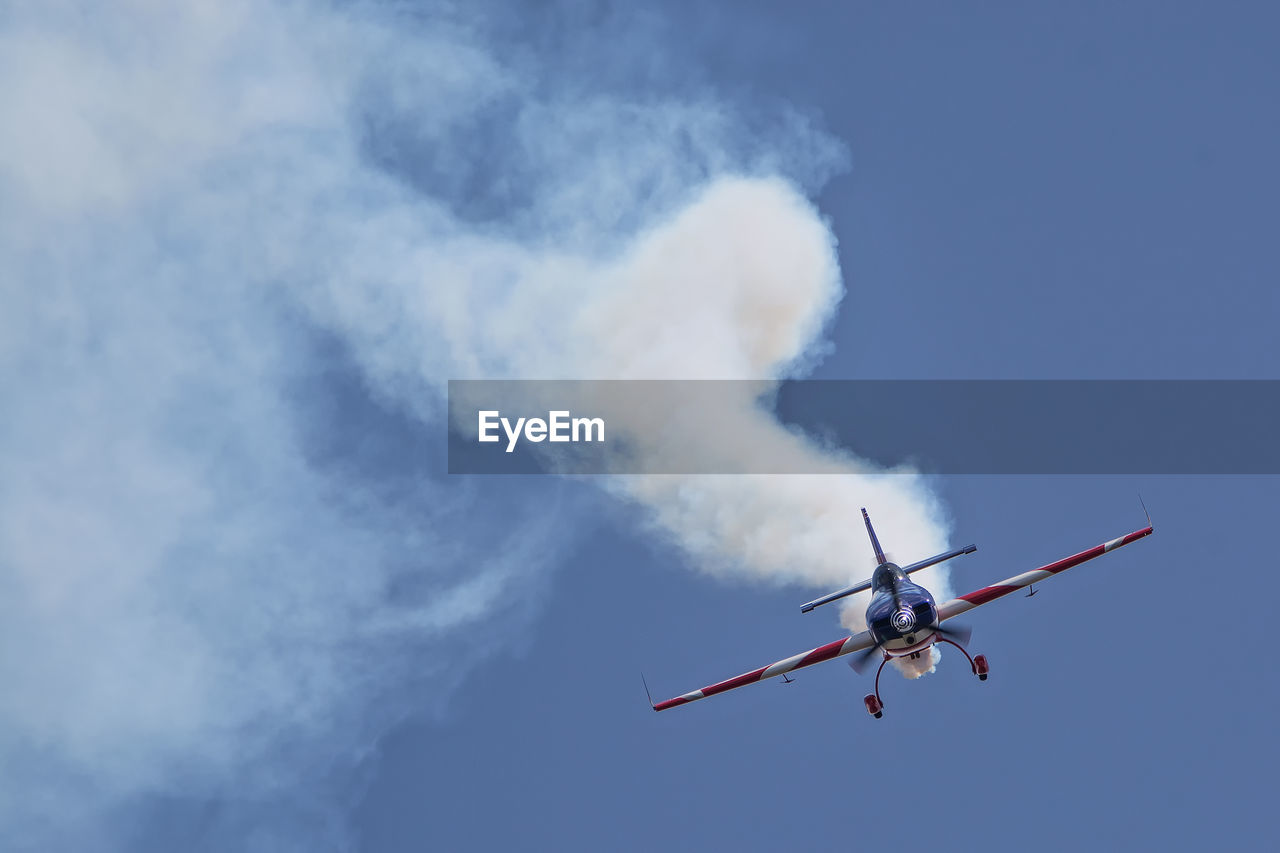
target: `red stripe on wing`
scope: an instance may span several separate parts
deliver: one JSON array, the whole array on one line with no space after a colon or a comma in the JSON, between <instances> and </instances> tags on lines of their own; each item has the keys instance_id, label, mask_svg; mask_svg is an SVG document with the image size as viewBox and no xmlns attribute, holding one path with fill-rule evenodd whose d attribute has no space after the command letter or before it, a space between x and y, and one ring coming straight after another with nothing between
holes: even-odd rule
<instances>
[{"instance_id":1,"label":"red stripe on wing","mask_svg":"<svg viewBox=\"0 0 1280 853\"><path fill-rule=\"evenodd\" d=\"M740 675L730 679L702 688L703 697L713 695L759 681L770 667L766 666ZM831 659L837 656L847 640L847 637L814 649L792 667L784 671L790 671Z\"/></svg>"},{"instance_id":2,"label":"red stripe on wing","mask_svg":"<svg viewBox=\"0 0 1280 853\"><path fill-rule=\"evenodd\" d=\"M1031 581L1009 584L1008 580L1017 580L1011 577L1004 582L985 587L958 598L976 607L1027 586ZM1106 542L1094 547L1033 570L1024 575L1042 571L1055 574L1107 553ZM1115 547L1121 547L1153 533L1152 527L1133 532L1122 537Z\"/></svg>"},{"instance_id":3,"label":"red stripe on wing","mask_svg":"<svg viewBox=\"0 0 1280 853\"><path fill-rule=\"evenodd\" d=\"M1055 574L1075 566L1083 562L1101 555L1105 552L1105 543L1042 567L1035 571L1046 571Z\"/></svg>"},{"instance_id":4,"label":"red stripe on wing","mask_svg":"<svg viewBox=\"0 0 1280 853\"><path fill-rule=\"evenodd\" d=\"M1014 591L1020 587L1001 585L992 585L962 596L959 598L976 606L983 604Z\"/></svg>"},{"instance_id":5,"label":"red stripe on wing","mask_svg":"<svg viewBox=\"0 0 1280 853\"><path fill-rule=\"evenodd\" d=\"M1153 530L1152 526L1145 529L1128 534L1125 536L1120 544L1125 545L1151 534Z\"/></svg>"},{"instance_id":6,"label":"red stripe on wing","mask_svg":"<svg viewBox=\"0 0 1280 853\"><path fill-rule=\"evenodd\" d=\"M704 696L709 696L759 681L761 677L768 667L761 668L709 686L702 689Z\"/></svg>"},{"instance_id":7,"label":"red stripe on wing","mask_svg":"<svg viewBox=\"0 0 1280 853\"><path fill-rule=\"evenodd\" d=\"M771 677L832 659L846 653L870 647L875 644L869 633L864 632L832 642L795 656L795 663L789 664L791 657L703 688L699 691L654 704L653 709L659 711L674 707L763 680L767 671ZM773 672L768 671L777 666Z\"/></svg>"},{"instance_id":8,"label":"red stripe on wing","mask_svg":"<svg viewBox=\"0 0 1280 853\"><path fill-rule=\"evenodd\" d=\"M841 649L847 641L847 639L838 640L815 649L809 653L791 669L796 669L831 659L838 656Z\"/></svg>"}]
</instances>

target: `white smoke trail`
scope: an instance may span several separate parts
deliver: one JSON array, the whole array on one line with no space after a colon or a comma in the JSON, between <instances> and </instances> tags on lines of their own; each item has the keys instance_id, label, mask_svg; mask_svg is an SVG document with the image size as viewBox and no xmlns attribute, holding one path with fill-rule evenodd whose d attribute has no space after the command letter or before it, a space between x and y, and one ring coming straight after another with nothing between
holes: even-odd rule
<instances>
[{"instance_id":1,"label":"white smoke trail","mask_svg":"<svg viewBox=\"0 0 1280 853\"><path fill-rule=\"evenodd\" d=\"M563 375L572 368L609 378L752 379L783 376L801 369L822 345L820 334L843 293L832 235L814 207L778 180L723 179L710 184L699 198L635 241L616 260L591 276L603 285L592 294L556 301L564 310L577 309L571 360L555 365ZM875 564L859 510L869 506L882 541L910 561L947 550L947 532L941 508L918 475L905 471L887 474L876 467L822 447L788 429L758 405L752 385L725 384L712 423L706 423L709 406L699 406L697 422L685 420L680 409L663 409L646 418L643 409L655 401L644 397L632 402L626 417L605 419L632 428L626 438L636 450L641 471L647 455L668 464L680 453L726 475L621 477L614 487L649 508L656 528L671 535L701 566L722 576L806 584L829 591L869 577ZM866 592L842 604L842 623L854 631L863 629ZM952 592L944 566L916 576L942 600ZM903 673L913 678L932 670L937 655L929 661L895 661ZM793 475L749 475L763 458L773 470L807 472Z\"/></svg>"},{"instance_id":2,"label":"white smoke trail","mask_svg":"<svg viewBox=\"0 0 1280 853\"><path fill-rule=\"evenodd\" d=\"M0 27L0 215L0 400L0 680L1 843L43 849L129 848L109 819L151 793L287 803L251 836L269 847L343 846L332 795L315 781L357 761L392 718L402 679L462 672L479 651L455 638L485 616L513 620L549 552L545 528L519 521L497 550L493 530L470 521L462 488L444 489L401 459L373 473L361 448L361 412L406 425L438 421L443 381L456 376L773 377L804 369L841 294L831 235L814 209L777 172L817 181L839 156L834 145L800 118L782 115L767 134L747 134L722 103L705 97L633 99L571 87L485 40L484 27L430 7L389 24L373 8L234 0L100 4L57 1L6 8ZM862 577L870 562L856 507L870 505L886 545L931 554L945 540L937 506L911 475L875 476L800 439L743 401L751 452L787 455L848 474L805 478L640 478L620 484L703 567L723 575L834 586ZM360 369L326 410L308 383L330 384L326 337ZM234 820L222 847L248 847L246 827Z\"/></svg>"}]
</instances>

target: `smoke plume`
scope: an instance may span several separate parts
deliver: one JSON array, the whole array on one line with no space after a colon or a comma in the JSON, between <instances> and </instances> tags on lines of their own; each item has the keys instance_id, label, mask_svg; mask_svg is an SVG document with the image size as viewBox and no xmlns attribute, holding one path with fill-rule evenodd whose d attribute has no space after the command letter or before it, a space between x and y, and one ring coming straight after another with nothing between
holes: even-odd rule
<instances>
[{"instance_id":1,"label":"smoke plume","mask_svg":"<svg viewBox=\"0 0 1280 853\"><path fill-rule=\"evenodd\" d=\"M444 4L405 8L234 0L100 4L59 0L9 7L0 19L0 293L0 584L0 763L0 842L12 849L131 849L130 829L160 796L238 803L207 836L214 848L342 848L341 792L324 782L350 769L432 680L439 693L491 648L474 643L477 624L518 626L562 542L511 497L501 532L469 509L477 498L502 501L497 488L442 479L433 459L410 450L422 436L439 434L448 377L773 378L801 374L822 352L822 331L843 293L831 232L805 195L842 164L841 149L802 115L776 110L763 126L717 93L646 78L636 91L583 70L608 63L597 44L635 44L648 55L663 50L649 31L613 22L610 38L522 51L492 19ZM864 576L872 564L856 508L871 506L883 542L925 556L946 546L940 508L913 474L886 475L822 449L741 400L742 446L707 443L706 454L765 453L838 472L838 476L619 479L614 486L704 569L725 578L808 583L823 591ZM561 490L542 482L537 504L553 508ZM924 582L944 594L945 575L935 570ZM553 21L531 35L555 40Z\"/></svg>"}]
</instances>

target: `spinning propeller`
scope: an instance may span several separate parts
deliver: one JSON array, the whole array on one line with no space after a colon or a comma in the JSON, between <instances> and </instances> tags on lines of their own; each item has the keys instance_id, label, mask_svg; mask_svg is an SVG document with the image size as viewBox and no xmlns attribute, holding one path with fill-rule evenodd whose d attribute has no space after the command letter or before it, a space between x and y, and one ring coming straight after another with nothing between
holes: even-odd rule
<instances>
[{"instance_id":1,"label":"spinning propeller","mask_svg":"<svg viewBox=\"0 0 1280 853\"><path fill-rule=\"evenodd\" d=\"M919 633L932 632L961 646L966 645L971 637L972 629L967 626L958 625L947 629L936 623L928 628L921 629ZM877 652L882 652L883 644L876 644L862 652L851 657L848 664L855 672L862 674L870 661Z\"/></svg>"}]
</instances>

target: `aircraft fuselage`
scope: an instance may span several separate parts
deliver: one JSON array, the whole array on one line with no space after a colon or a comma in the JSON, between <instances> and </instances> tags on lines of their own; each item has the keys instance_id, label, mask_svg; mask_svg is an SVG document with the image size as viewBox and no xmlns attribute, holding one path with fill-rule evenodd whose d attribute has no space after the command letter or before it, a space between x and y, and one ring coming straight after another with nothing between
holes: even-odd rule
<instances>
[{"instance_id":1,"label":"aircraft fuselage","mask_svg":"<svg viewBox=\"0 0 1280 853\"><path fill-rule=\"evenodd\" d=\"M866 611L866 623L876 643L892 656L915 653L928 648L936 639L933 628L937 623L937 608L932 595L923 587L912 582L899 566L886 562L876 569L872 583L873 597Z\"/></svg>"}]
</instances>

